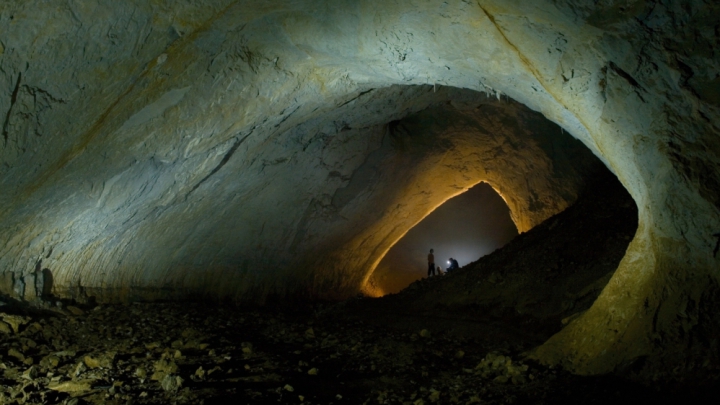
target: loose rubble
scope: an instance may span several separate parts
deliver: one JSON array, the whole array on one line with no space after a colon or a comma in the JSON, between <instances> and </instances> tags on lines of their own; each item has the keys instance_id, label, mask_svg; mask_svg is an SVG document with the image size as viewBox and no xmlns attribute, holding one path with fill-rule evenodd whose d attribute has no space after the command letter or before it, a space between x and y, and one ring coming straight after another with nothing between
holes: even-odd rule
<instances>
[{"instance_id":1,"label":"loose rubble","mask_svg":"<svg viewBox=\"0 0 720 405\"><path fill-rule=\"evenodd\" d=\"M560 403L592 394L608 383L571 375L526 361L522 352L499 343L492 348L479 340L452 336L430 327L421 327L428 320L420 318L417 329L407 330L371 325L344 312L342 305L320 305L303 310L240 309L191 304L156 304L137 303L129 305L109 305L81 308L83 312L54 309L19 315L2 313L3 319L16 320L10 330L0 335L0 404L208 404L228 402L243 404L283 403L310 404L463 404ZM597 399L608 400L607 392ZM585 403L602 403L584 398Z\"/></svg>"}]
</instances>

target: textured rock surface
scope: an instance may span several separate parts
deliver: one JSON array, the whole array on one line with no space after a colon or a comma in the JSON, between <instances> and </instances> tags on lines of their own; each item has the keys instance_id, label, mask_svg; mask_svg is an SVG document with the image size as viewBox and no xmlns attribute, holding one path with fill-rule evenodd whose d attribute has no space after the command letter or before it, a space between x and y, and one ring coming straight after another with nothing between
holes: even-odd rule
<instances>
[{"instance_id":1,"label":"textured rock surface","mask_svg":"<svg viewBox=\"0 0 720 405\"><path fill-rule=\"evenodd\" d=\"M593 307L539 350L540 357L580 372L601 372L678 342L674 357L683 358L702 308L712 301L718 280L719 259L712 252L720 226L719 130L716 5L698 1L503 1L455 2L404 0L391 3L367 1L160 1L145 3L107 0L58 4L15 0L0 4L0 188L0 284L20 296L35 297L50 288L63 295L138 298L200 293L229 297L247 297L301 290L343 295L356 290L390 244L436 205L481 178L453 171L454 178L438 177L443 167L429 157L406 168L406 188L423 179L441 181L436 195L419 198L399 187L392 195L371 167L397 169L386 161L391 123L443 99L395 88L365 92L397 84L440 85L503 93L545 115L580 140L617 174L639 206L639 228L620 267ZM537 223L545 213L531 212L527 195L504 190L518 184L491 182L508 201L521 231ZM557 189L541 187L543 203L563 209ZM436 128L442 140L454 127ZM463 134L457 134L455 147L463 149Z\"/></svg>"},{"instance_id":2,"label":"textured rock surface","mask_svg":"<svg viewBox=\"0 0 720 405\"><path fill-rule=\"evenodd\" d=\"M232 145L205 177L186 190L167 178L203 170L205 163L178 171L153 164L135 164L102 184L100 194L90 197L95 206L77 203L50 215L70 217L77 228L62 232L66 239L41 247L33 273L14 272L15 287L21 285L26 300L41 295L35 288L35 279L42 279L40 267L48 267L54 278L54 293L85 301L89 295L99 300L176 297L199 294L238 299L263 298L269 294L295 294L299 290L312 296L345 297L356 294L374 266L397 239L442 202L483 180L491 184L506 198L518 227L524 231L570 205L582 185L582 176L592 168L594 157L576 141L559 135L561 129L516 103L490 98L487 94L426 86L394 87L367 92L358 99L307 120L287 131L268 138L259 137L252 157L230 159L236 152ZM7 259L29 254L23 244L11 246ZM77 167L76 178L87 176L87 167ZM88 196L70 195L85 200Z\"/></svg>"},{"instance_id":3,"label":"textured rock surface","mask_svg":"<svg viewBox=\"0 0 720 405\"><path fill-rule=\"evenodd\" d=\"M645 386L614 377L582 377L524 360L521 352L528 347L532 326L505 330L508 339L487 339L500 329L496 322L475 324L482 333L471 337L457 335L426 318L414 317L412 322L378 324L353 315L348 308L379 300L364 299L330 305L297 306L283 310L222 307L181 303L134 303L130 305L103 305L89 309L81 316L71 316L61 311L29 314L32 321L16 333L0 338L0 401L3 405L60 404L144 405L230 403L255 404L300 403L309 405L378 403L401 404L503 404L512 403L592 404L623 403L635 398L652 403L698 403L715 392L716 381L699 381L699 387ZM117 353L112 363L94 368L86 366L88 356L100 358Z\"/></svg>"}]
</instances>

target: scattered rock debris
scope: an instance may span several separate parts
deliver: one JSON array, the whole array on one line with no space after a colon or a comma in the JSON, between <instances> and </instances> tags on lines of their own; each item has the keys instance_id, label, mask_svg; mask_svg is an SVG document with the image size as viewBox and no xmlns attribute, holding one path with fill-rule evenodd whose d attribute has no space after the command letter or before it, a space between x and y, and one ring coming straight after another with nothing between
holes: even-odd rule
<instances>
[{"instance_id":1,"label":"scattered rock debris","mask_svg":"<svg viewBox=\"0 0 720 405\"><path fill-rule=\"evenodd\" d=\"M475 339L452 336L420 326L411 331L372 325L351 316L345 317L337 305L319 304L303 310L240 309L197 304L161 303L137 303L129 305L103 305L76 315L58 312L38 312L25 317L17 332L2 334L0 342L0 404L205 404L230 402L239 404L290 403L315 404L441 404L576 403L604 403L635 395L648 396L653 390L608 377L598 378L579 377L524 360L524 353L498 342L494 347Z\"/></svg>"}]
</instances>

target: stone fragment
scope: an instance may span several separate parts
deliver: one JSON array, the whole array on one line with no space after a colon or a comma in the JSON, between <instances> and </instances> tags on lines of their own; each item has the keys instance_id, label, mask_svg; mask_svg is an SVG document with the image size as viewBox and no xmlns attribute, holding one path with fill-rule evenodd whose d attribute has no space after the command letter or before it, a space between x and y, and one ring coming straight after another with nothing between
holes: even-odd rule
<instances>
[{"instance_id":1,"label":"stone fragment","mask_svg":"<svg viewBox=\"0 0 720 405\"><path fill-rule=\"evenodd\" d=\"M177 392L181 388L184 381L181 377L168 374L163 377L160 383L163 389L168 392Z\"/></svg>"},{"instance_id":2,"label":"stone fragment","mask_svg":"<svg viewBox=\"0 0 720 405\"><path fill-rule=\"evenodd\" d=\"M284 386L284 390L288 391L289 392L294 392L294 388L291 385L287 384Z\"/></svg>"},{"instance_id":3,"label":"stone fragment","mask_svg":"<svg viewBox=\"0 0 720 405\"><path fill-rule=\"evenodd\" d=\"M70 350L62 350L64 351L59 351L54 353L54 355L61 358L68 357L75 357L77 353L76 351Z\"/></svg>"},{"instance_id":4,"label":"stone fragment","mask_svg":"<svg viewBox=\"0 0 720 405\"><path fill-rule=\"evenodd\" d=\"M80 316L85 314L85 312L81 309L77 307L73 306L67 306L67 308L66 309L71 313L76 316Z\"/></svg>"},{"instance_id":5,"label":"stone fragment","mask_svg":"<svg viewBox=\"0 0 720 405\"><path fill-rule=\"evenodd\" d=\"M419 333L419 336L425 338L426 338L430 336L430 332L426 329L422 329Z\"/></svg>"},{"instance_id":6,"label":"stone fragment","mask_svg":"<svg viewBox=\"0 0 720 405\"><path fill-rule=\"evenodd\" d=\"M76 367L71 372L71 376L77 377L78 376L82 373L86 371L87 369L86 365L82 362L81 362L76 365Z\"/></svg>"},{"instance_id":7,"label":"stone fragment","mask_svg":"<svg viewBox=\"0 0 720 405\"><path fill-rule=\"evenodd\" d=\"M90 391L94 380L86 379L81 380L76 380L68 381L60 383L51 383L48 388L55 391L67 393L79 393L83 392Z\"/></svg>"},{"instance_id":8,"label":"stone fragment","mask_svg":"<svg viewBox=\"0 0 720 405\"><path fill-rule=\"evenodd\" d=\"M151 380L158 381L162 381L167 375L172 374L177 372L178 368L175 362L162 359L157 361L153 364L154 370Z\"/></svg>"},{"instance_id":9,"label":"stone fragment","mask_svg":"<svg viewBox=\"0 0 720 405\"><path fill-rule=\"evenodd\" d=\"M142 379L146 378L147 377L147 373L144 367L138 367L135 371L134 375L139 378Z\"/></svg>"},{"instance_id":10,"label":"stone fragment","mask_svg":"<svg viewBox=\"0 0 720 405\"><path fill-rule=\"evenodd\" d=\"M241 345L243 354L247 355L252 354L253 350L253 346L252 343L248 342L242 342Z\"/></svg>"},{"instance_id":11,"label":"stone fragment","mask_svg":"<svg viewBox=\"0 0 720 405\"><path fill-rule=\"evenodd\" d=\"M0 333L9 334L13 333L13 331L10 326L7 323L0 321Z\"/></svg>"},{"instance_id":12,"label":"stone fragment","mask_svg":"<svg viewBox=\"0 0 720 405\"><path fill-rule=\"evenodd\" d=\"M18 333L21 326L27 324L32 319L24 316L14 315L2 313L0 316L4 322L10 325L14 333Z\"/></svg>"},{"instance_id":13,"label":"stone fragment","mask_svg":"<svg viewBox=\"0 0 720 405\"><path fill-rule=\"evenodd\" d=\"M38 371L36 366L32 366L27 369L27 370L23 372L22 376L24 379L31 380L31 381L38 377Z\"/></svg>"},{"instance_id":14,"label":"stone fragment","mask_svg":"<svg viewBox=\"0 0 720 405\"><path fill-rule=\"evenodd\" d=\"M22 362L25 361L26 358L23 353L14 348L10 348L8 351L8 356L13 357L14 357L17 359Z\"/></svg>"},{"instance_id":15,"label":"stone fragment","mask_svg":"<svg viewBox=\"0 0 720 405\"><path fill-rule=\"evenodd\" d=\"M116 357L116 352L107 352L92 356L88 355L84 357L84 362L87 367L91 369L100 368L112 368Z\"/></svg>"},{"instance_id":16,"label":"stone fragment","mask_svg":"<svg viewBox=\"0 0 720 405\"><path fill-rule=\"evenodd\" d=\"M41 331L42 331L43 327L40 323L36 322L34 322L28 326L27 331L31 334L37 333Z\"/></svg>"},{"instance_id":17,"label":"stone fragment","mask_svg":"<svg viewBox=\"0 0 720 405\"><path fill-rule=\"evenodd\" d=\"M29 348L33 348L33 349L37 347L37 344L34 340L26 338L19 338L20 342L23 346L23 350L28 350Z\"/></svg>"},{"instance_id":18,"label":"stone fragment","mask_svg":"<svg viewBox=\"0 0 720 405\"><path fill-rule=\"evenodd\" d=\"M59 364L60 360L58 356L54 355L48 355L43 358L40 362L40 366L46 369L52 369L56 368Z\"/></svg>"},{"instance_id":19,"label":"stone fragment","mask_svg":"<svg viewBox=\"0 0 720 405\"><path fill-rule=\"evenodd\" d=\"M497 383L504 384L508 382L508 377L504 375L499 375L492 380Z\"/></svg>"}]
</instances>

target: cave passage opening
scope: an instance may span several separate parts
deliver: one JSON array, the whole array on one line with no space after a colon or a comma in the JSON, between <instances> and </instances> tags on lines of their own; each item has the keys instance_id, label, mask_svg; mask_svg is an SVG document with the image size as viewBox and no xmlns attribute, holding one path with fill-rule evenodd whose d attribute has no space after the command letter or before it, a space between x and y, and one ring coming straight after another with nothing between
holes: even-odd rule
<instances>
[{"instance_id":1,"label":"cave passage opening","mask_svg":"<svg viewBox=\"0 0 720 405\"><path fill-rule=\"evenodd\" d=\"M444 87L440 89L410 86L389 88L385 99L407 97L412 99L433 96L432 102L386 125L388 135L381 149L382 155L375 164L378 179L386 179L386 195L393 195L392 201L375 227L362 234L361 242L373 237L379 239L377 261L369 264L369 273L362 288L365 294L376 297L399 292L416 281L428 276L427 253L434 248L435 264L446 270L450 256L457 259L461 267L477 262L480 258L503 246L517 235L525 233L572 206L587 189L596 187L598 179L610 176L617 182L617 178L599 158L582 142L543 115L512 99L466 89ZM459 235L458 229L468 230L475 235ZM485 220L476 217L487 214ZM490 218L498 220L488 224Z\"/></svg>"},{"instance_id":2,"label":"cave passage opening","mask_svg":"<svg viewBox=\"0 0 720 405\"><path fill-rule=\"evenodd\" d=\"M442 204L407 232L386 254L379 263L369 281L379 295L398 293L412 283L427 276L428 268L426 259L429 249L434 249L435 265L445 272L449 266L449 257L456 259L461 267L469 264L503 246L519 234L511 217L509 208L504 200L491 185L485 182L481 182Z\"/></svg>"}]
</instances>

